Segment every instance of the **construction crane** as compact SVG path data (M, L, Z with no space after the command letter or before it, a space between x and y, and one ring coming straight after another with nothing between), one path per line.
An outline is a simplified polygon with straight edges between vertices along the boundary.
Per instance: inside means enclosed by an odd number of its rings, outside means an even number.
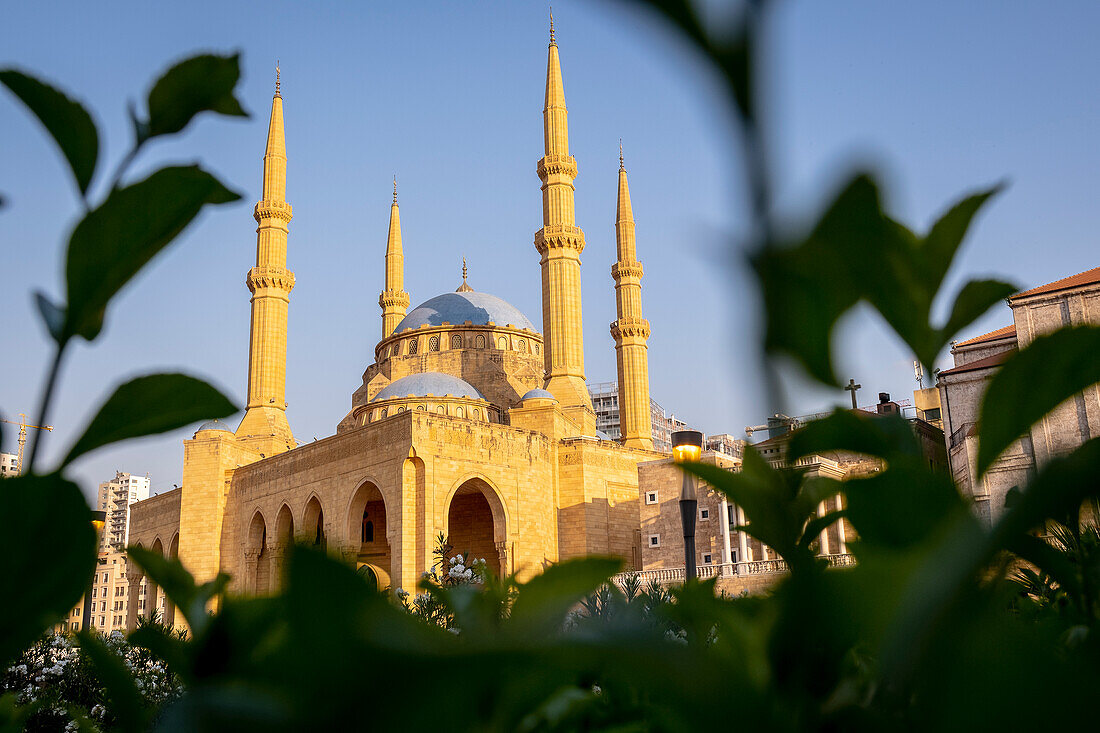
M46 425L42 426L27 423L26 418L26 414L19 412L20 422L0 418L0 422L8 423L19 426L17 467L17 475L23 474L23 465L24 451L27 440L27 429L29 428L50 431L54 430L53 426Z

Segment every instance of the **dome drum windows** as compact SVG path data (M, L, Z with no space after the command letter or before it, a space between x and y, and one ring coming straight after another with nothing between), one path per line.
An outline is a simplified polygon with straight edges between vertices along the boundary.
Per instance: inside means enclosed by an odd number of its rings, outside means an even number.
M484 334L478 334L475 339L475 348L482 349L486 348L486 339Z
M418 342L415 338L409 340L408 354L413 355L418 354Z
M463 344L463 340L461 334L452 334L450 341L450 349L461 349Z
M428 344L428 348L429 352L438 352L440 349L440 340L438 335L434 335L430 337Z

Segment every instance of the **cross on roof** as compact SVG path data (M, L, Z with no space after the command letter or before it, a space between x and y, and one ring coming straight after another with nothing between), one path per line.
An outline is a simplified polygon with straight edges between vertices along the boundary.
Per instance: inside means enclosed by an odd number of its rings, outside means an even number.
M856 384L854 379L850 379L849 384L843 388L851 393L852 405L852 409L858 409L857 402L856 391L863 387L861 384Z

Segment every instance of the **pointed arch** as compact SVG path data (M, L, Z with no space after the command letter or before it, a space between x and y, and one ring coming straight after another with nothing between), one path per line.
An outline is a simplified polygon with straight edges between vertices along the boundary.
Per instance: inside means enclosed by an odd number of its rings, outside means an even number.
M392 552L388 534L389 525L385 499L377 483L370 479L363 479L351 497L345 515L346 541L359 563L367 563L382 571L387 577L391 574Z
M261 510L256 508L249 525L245 548L246 589L253 594L261 594L270 591L270 583L271 553L268 548L268 539L267 522Z
M319 498L314 492L307 502L303 511L302 532L302 539L305 545L310 545L324 549L327 545L327 540L325 528L325 513Z

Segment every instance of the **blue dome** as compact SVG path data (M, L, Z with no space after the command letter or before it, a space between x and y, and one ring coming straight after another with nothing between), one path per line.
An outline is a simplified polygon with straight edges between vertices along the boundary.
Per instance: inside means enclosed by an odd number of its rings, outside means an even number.
M459 378L446 374L435 372L424 372L410 375L397 380L384 388L370 401L373 402L412 395L419 397L428 396L445 396L466 397L478 399L484 399L480 392L470 384Z
M197 432L209 430L233 432L228 426L219 420L214 419L203 423L196 431Z
M487 325L490 321L501 327L509 325L520 329L537 330L531 322L515 307L503 300L490 294L473 291L446 293L432 298L413 309L397 326L393 333L397 334L406 329L413 329L426 325L438 326L446 322L455 325L461 325L468 321L475 325Z
M530 390L522 396L521 401L524 401L528 399L547 399L556 400L556 398L549 392L543 389L534 389Z
M596 437L601 440L606 441L612 441L613 439L608 434L602 431L598 430L596 432Z

